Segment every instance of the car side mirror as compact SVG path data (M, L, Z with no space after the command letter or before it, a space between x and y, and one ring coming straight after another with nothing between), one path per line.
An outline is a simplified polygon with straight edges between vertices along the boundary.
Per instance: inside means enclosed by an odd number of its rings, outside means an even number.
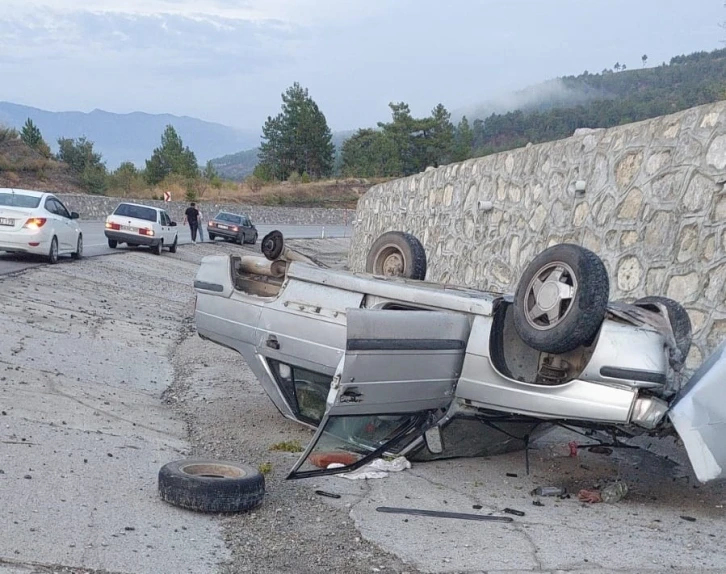
M78 212L71 212L70 217L72 219L79 219L80 216Z
M176 227L177 226L177 222L173 221L169 224L173 227Z

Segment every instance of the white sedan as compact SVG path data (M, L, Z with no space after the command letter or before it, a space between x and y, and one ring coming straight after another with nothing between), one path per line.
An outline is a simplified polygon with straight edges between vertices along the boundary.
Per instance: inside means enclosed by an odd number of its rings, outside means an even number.
M44 255L52 264L57 263L59 255L68 254L75 259L81 258L83 253L83 239L81 229L77 221L79 214L75 212L70 212L54 194L44 192L6 188L0 188L0 251Z

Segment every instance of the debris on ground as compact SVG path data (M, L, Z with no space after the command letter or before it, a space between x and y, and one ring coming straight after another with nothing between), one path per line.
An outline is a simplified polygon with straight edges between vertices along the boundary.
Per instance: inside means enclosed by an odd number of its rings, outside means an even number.
M525 516L525 512L510 508L504 508L502 511L503 513L510 514L517 516Z
M339 474L337 476L351 480L364 479L376 479L388 477L389 472L399 472L411 468L411 463L402 455L391 460L377 459L357 470L349 473ZM345 465L338 463L332 463L326 468L338 468Z
M588 451L595 454L600 454L608 456L612 454L613 450L612 448L600 445L597 445L589 447Z
M619 481L605 486L602 490L592 489L583 489L578 492L578 499L583 502L592 503L598 503L602 502L609 503L615 503L623 499L628 494L628 488L625 482Z
M469 520L484 521L511 522L514 520L510 517L464 513L417 509L386 507L377 507L375 511L387 513L413 515L444 518L448 518Z
M338 499L341 498L341 495L335 493L331 493L326 491L320 490L315 490L315 494L326 497Z
M534 496L552 497L559 496L564 496L567 492L564 487L546 486L542 487L538 487L532 490L530 494Z
M581 489L578 493L577 497L581 502L594 503L598 503L603 502L600 492L596 490Z

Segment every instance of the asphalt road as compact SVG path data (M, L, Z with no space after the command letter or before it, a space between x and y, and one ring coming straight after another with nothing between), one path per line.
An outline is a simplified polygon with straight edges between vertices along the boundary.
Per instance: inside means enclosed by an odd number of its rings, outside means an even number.
M350 226L335 225L331 226L313 225L258 225L259 238L276 229L282 232L284 237L289 239L332 238L349 237L353 231ZM84 256L89 257L107 255L126 250L125 245L115 250L109 248L104 233L104 221L80 221L84 236ZM0 275L15 272L45 264L42 258L0 252ZM188 226L179 226L179 245L191 243L190 232ZM206 230L205 231L205 239L207 239Z

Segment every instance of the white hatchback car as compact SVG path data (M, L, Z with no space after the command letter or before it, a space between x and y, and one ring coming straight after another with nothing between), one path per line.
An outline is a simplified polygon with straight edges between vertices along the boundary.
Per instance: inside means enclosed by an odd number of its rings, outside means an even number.
M70 212L56 196L50 193L37 191L7 188L0 188L0 251L41 255L46 256L51 263L57 263L59 255L69 254L75 259L81 258L83 253L83 238L81 229L77 221L79 214L75 212Z
M177 249L178 239L177 223L173 221L165 210L144 205L129 203L120 203L111 215L107 217L105 224L105 234L110 248L116 248L119 243L126 243L130 248L142 245L151 247L153 253L157 255L161 254L163 248L167 246L171 253L175 253Z

